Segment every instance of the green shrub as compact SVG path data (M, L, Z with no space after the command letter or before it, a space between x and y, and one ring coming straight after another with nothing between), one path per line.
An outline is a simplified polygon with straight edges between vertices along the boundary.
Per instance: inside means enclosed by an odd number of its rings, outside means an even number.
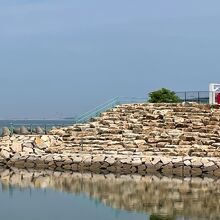
M175 94L175 92L165 88L161 88L160 90L157 90L149 93L149 102L154 103L176 103L181 101L179 97Z

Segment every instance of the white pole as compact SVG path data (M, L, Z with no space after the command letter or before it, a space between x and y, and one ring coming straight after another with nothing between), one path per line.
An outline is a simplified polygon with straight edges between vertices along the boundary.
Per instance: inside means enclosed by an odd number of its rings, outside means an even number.
M215 84L209 84L209 104L212 105L213 103L213 90L214 86L213 85Z

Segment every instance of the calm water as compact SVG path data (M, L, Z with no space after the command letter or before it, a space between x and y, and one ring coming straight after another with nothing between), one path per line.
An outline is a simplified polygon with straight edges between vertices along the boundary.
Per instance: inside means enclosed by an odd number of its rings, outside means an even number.
M112 174L105 175L93 174L67 173L48 171L31 171L14 169L12 170L2 170L0 172L1 193L0 200L0 211L2 219L47 219L89 219L93 220L106 219L124 219L129 220L133 219L138 220L146 219L155 220L159 220L163 219L170 220L193 219L201 220L204 219L220 219L220 182L218 179L206 178L202 179L198 178L193 178L181 179L158 176L116 176Z
M133 212L129 212L112 209L105 206L82 195L71 195L64 192L62 193L47 189L31 189L20 190L17 188L12 187L9 191L1 191L0 202L1 206L0 208L1 214L1 218L5 220L19 219L26 220L38 220L51 219L55 220L78 219L85 219L98 220L104 219L108 220L117 219L130 220L141 219L146 219L146 215Z

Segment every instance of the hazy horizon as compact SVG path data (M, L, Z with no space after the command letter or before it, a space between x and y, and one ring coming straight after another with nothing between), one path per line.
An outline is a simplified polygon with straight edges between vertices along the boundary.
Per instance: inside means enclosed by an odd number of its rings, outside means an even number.
M220 20L220 1L190 0L181 1L169 0L165 1L141 0L135 2L130 0L112 1L95 0L91 1L63 0L0 0L0 43L0 86L1 102L0 119L22 118L59 118L76 116L116 96L132 96L145 97L147 92L164 87L177 91L194 90L208 90L208 84L212 82L220 83L220 64L219 60L220 48L218 24Z

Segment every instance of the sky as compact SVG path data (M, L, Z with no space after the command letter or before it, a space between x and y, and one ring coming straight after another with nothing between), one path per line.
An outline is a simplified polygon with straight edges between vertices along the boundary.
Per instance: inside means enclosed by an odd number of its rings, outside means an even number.
M146 97L148 92L164 87L177 91L200 90L207 91L209 82L220 83L220 0L209 1L205 0L186 0L182 1L172 0L110 0L0 0L0 92L1 98L0 119L21 118L59 118L79 115L84 112L117 96Z

